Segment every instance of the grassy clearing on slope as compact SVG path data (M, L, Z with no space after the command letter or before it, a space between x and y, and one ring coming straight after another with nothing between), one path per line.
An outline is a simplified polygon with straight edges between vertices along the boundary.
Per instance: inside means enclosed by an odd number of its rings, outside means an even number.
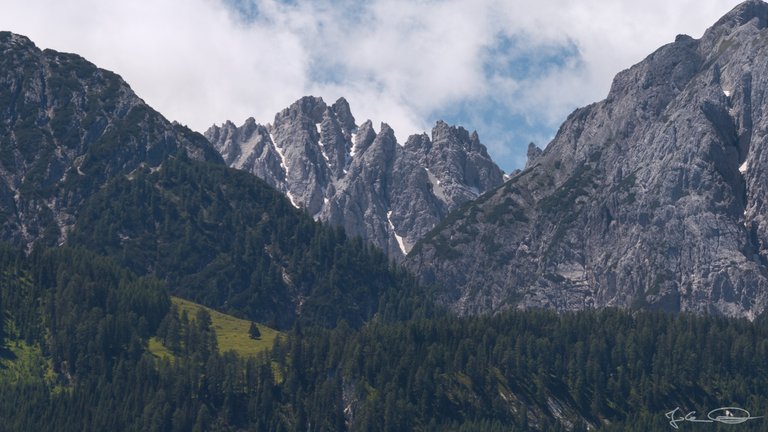
M214 310L190 301L176 297L171 297L172 301L178 308L180 313L186 311L189 319L193 321L199 309L206 309L211 317L213 329L216 331L218 347L220 352L233 351L244 357L254 356L258 353L271 348L275 340L281 333L264 325L257 324L262 337L255 339L250 339L249 332L251 321L240 319ZM173 356L170 350L163 346L156 338L151 338L149 345L149 349L155 356L163 358Z
M175 357L172 351L163 345L163 344L157 337L153 337L149 339L148 347L149 351L156 357L163 359L172 359Z
M8 336L4 344L0 342L0 386L12 384L19 384L42 383L53 386L56 380L52 365L51 359L44 356L41 348L38 344L30 345L20 338L19 332L12 318L5 321L5 330ZM28 287L32 284L25 276L21 281L21 287ZM7 271L4 276L8 275Z
M21 340L8 342L7 347L3 347L0 353L0 384L38 383L43 382L51 385L55 379L50 360L44 357L39 346L29 345Z

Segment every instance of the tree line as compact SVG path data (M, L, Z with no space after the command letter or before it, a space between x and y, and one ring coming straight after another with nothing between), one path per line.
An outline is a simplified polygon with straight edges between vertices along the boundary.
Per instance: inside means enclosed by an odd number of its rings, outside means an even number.
M191 318L170 304L165 281L138 276L111 260L80 249L34 249L29 255L6 245L0 248L0 296L4 367L24 359L11 356L24 346L44 360L44 373L4 380L0 400L0 419L8 430L238 431L394 430L453 431L484 430L584 430L588 427L604 430L645 431L668 430L671 426L663 414L675 408L702 413L721 406L740 406L756 417L768 413L768 325L762 318L754 322L727 318L604 309L560 314L547 311L512 311L486 317L458 317L439 311L409 319L398 319L408 308L402 297L381 304L382 314L359 328L342 320L334 327L303 324L301 320L267 352L251 359L219 351L209 315L203 310ZM170 358L157 358L148 351L148 338L157 337L175 354ZM739 430L763 430L765 420L758 419L739 425Z

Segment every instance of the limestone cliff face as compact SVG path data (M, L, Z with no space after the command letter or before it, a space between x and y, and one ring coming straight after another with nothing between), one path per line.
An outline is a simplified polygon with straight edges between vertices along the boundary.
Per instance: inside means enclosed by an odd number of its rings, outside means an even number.
M112 177L129 174L141 165L156 167L168 156L183 152L195 159L222 162L220 157L203 137L167 120L144 103L118 75L97 67L78 56L49 50L41 51L27 37L0 31L0 215L0 240L29 246L37 239L48 245L62 243L74 221L78 206Z
M240 128L229 122L210 128L205 134L230 166L253 173L287 195L295 205L303 207L317 219L344 227L348 233L361 236L385 250L390 257L401 260L418 240L446 216L449 211L503 182L503 173L490 158L476 133L470 134L465 129L438 122L430 137L426 135L412 135L402 147L397 142L392 129L384 123L377 133L370 121L357 125L346 100L340 99L329 107L321 98L305 97L276 115L273 123L266 126L258 125L251 117Z
M606 99L573 112L541 155L536 154L528 167L505 184L452 215L413 250L406 264L425 281L440 287L443 301L462 313L483 313L510 307L549 307L566 310L604 306L643 307L680 311L710 312L752 318L765 311L768 300L768 95L768 5L760 1L747 1L722 18L698 40L682 35L635 66L618 74Z

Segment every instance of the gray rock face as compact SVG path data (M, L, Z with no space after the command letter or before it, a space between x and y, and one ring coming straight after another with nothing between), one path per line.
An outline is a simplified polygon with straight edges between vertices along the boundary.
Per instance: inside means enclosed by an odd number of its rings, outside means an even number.
M411 252L406 265L425 280L443 288L442 300L461 313L486 313L510 307L547 307L568 310L607 306L650 308L678 311L706 312L754 318L765 311L768 304L768 67L768 5L760 1L747 1L722 18L699 41L683 35L616 77L606 100L574 111L544 152L511 180L450 217Z
M26 37L0 31L0 216L0 240L29 246L38 239L47 244L61 244L73 223L77 207L110 178L129 174L141 165L156 167L168 156L184 152L191 158L222 163L221 158L202 136L168 121L145 104L118 75L98 68L77 55L61 53L50 50L41 51Z
M395 259L402 259L415 243L447 215L449 211L489 190L502 184L504 174L492 161L476 133L470 134L464 129L438 122L430 137L423 135L411 136L403 146L398 144L391 128L384 123L376 133L371 122L367 121L358 127L346 100L340 99L329 107L321 98L305 97L278 114L272 124L263 127L250 118L239 129L230 122L210 128L205 134L229 166L253 173L288 195L294 205L303 207L317 219L344 227L348 233L359 235L380 247Z
M543 150L537 146L533 143L529 143L527 151L527 159L526 163L525 168L526 169L532 166L543 154Z
M257 124L253 118L249 118L242 127L238 128L229 121L214 131L214 135L209 138L222 144L219 150L222 157L227 165L255 173L273 187L278 188L285 183L285 171L281 166L283 160L272 144L269 133L265 127Z

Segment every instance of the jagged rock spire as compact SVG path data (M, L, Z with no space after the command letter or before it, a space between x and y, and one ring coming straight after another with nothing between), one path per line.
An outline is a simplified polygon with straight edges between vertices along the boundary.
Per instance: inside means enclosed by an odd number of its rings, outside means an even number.
M278 114L271 126L253 126L251 119L238 129L230 122L211 127L205 134L222 154L229 165L255 174L287 194L294 204L304 208L318 219L342 226L351 234L360 235L383 249L393 258L400 259L452 209L503 183L503 173L490 158L476 133L471 134L463 128L438 122L432 132L432 138L424 134L410 137L404 146L397 145L393 129L383 122L377 134L370 120L357 127L348 102L342 97L329 107L321 98L308 96L301 99Z

